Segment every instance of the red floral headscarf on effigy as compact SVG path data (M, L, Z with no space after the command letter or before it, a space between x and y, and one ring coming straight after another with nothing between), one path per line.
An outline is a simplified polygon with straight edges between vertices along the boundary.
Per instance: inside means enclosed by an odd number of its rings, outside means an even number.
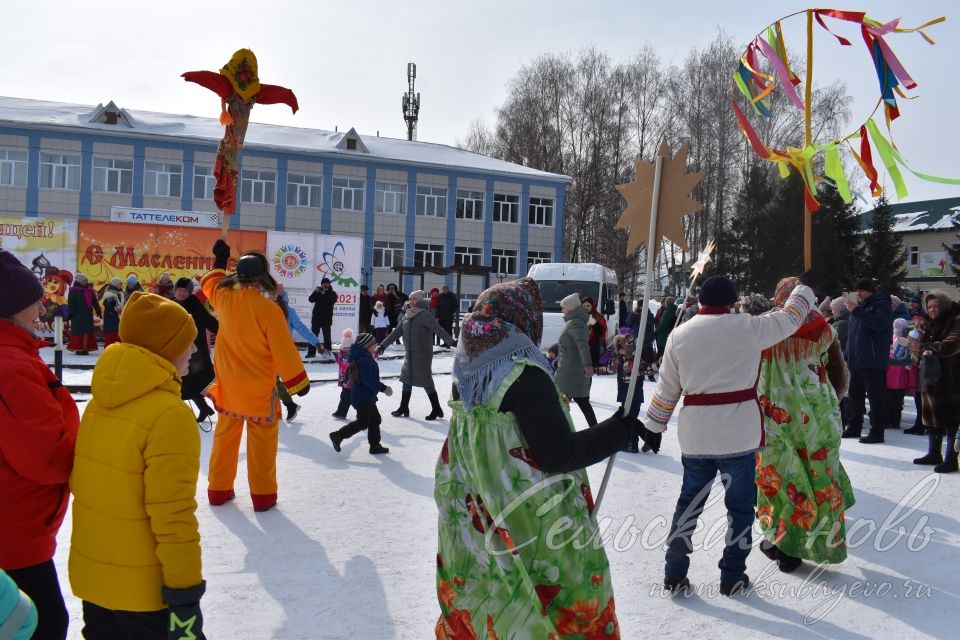
M525 359L531 364L539 367L552 376L552 368L538 347L542 334L542 302L538 286L530 277L498 284L482 292L474 305L474 311L466 315L461 329L457 354L453 369L453 377L460 391L461 399L467 409L484 402L493 394L518 359Z

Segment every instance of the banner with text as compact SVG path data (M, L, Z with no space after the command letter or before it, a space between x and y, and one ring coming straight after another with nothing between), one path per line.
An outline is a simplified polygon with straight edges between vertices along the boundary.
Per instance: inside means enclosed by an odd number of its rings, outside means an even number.
M220 214L216 212L205 212L153 209L112 206L110 221L149 224L154 224L219 229L220 227Z
M0 247L14 254L19 260L36 274L44 289L43 303L45 311L38 320L37 332L42 335L52 335L54 317L58 314L66 316L66 296L74 277L77 265L77 219L50 217L26 217L0 214Z
M329 278L338 299L334 308L331 340L339 344L343 329L350 328L357 333L359 321L359 292L362 263L362 239L354 237L323 235L319 234L269 231L267 235L267 256L271 263L273 275L288 293L290 306L294 308L306 325L311 326L313 305L308 298L324 277Z
M939 252L925 252L920 254L919 266L922 275L926 276L941 277L950 275L948 268L950 264L949 257L945 251Z
M145 291L152 291L162 273L168 273L174 281L181 276L198 279L212 267L212 246L220 237L220 230L213 228L176 227L167 225L86 220L80 220L79 225L79 239L77 245L78 270L86 275L95 288L99 288L115 276L124 281L131 274L136 275ZM233 270L238 256L247 251L266 251L266 231L238 231L230 230L227 239L233 253L227 269Z

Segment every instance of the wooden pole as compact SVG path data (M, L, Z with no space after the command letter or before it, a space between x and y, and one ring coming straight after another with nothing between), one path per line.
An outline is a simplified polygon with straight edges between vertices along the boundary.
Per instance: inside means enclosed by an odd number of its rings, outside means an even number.
M655 159L655 172L651 204L650 225L646 247L646 269L644 291L640 310L641 318L639 333L635 340L634 363L624 405L624 415L629 416L640 369L640 359L645 336L645 331L649 314L649 303L651 296L654 263L658 208L662 170L663 156L657 155ZM596 517L612 472L616 456L615 452L609 459L594 505L593 516Z
M813 10L806 10L807 22L807 48L805 94L804 135L805 147L809 147L812 143L811 124L812 106L811 102L813 71ZM806 203L806 197L804 197L804 270L809 271L812 267L812 213ZM804 188L812 189L814 185L808 185Z

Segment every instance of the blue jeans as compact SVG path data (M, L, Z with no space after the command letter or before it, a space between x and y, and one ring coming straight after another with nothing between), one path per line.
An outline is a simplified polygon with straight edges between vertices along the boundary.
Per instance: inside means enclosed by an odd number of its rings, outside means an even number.
M752 526L754 518L755 474L755 454L751 452L740 456L721 458L695 458L681 456L684 472L681 490L671 527L666 555L665 576L679 580L687 576L692 548L691 539L699 517L709 496L712 483L719 471L725 489L724 502L727 509L728 530L725 539L725 548L719 565L722 582L736 582L743 575L752 542Z

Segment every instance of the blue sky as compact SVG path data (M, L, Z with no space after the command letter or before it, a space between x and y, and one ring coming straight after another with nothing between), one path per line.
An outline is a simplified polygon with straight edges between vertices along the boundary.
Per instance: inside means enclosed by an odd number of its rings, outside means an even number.
M169 0L165 3L37 0L4 8L6 27L0 53L6 62L0 95L93 104L112 100L124 108L218 116L219 104L212 94L179 78L183 70L218 69L236 48L250 47L258 56L262 81L293 88L302 108L295 117L282 105L256 107L252 120L322 129L354 127L362 134L405 137L400 98L406 90L406 62L417 62L417 89L422 94L419 139L450 144L463 137L472 119L479 117L492 124L506 93L505 86L522 64L545 52L574 52L592 44L616 61L627 61L648 42L665 61L680 64L691 48L703 48L720 30L744 45L771 22L812 5L793 1L770 3L694 0L678 2L499 0L296 2L290 0L216 2ZM947 1L913 2L876 1L835 8L864 10L883 22L899 16L906 27L946 14L949 20L927 31L938 43L931 48L916 34L893 35L888 41L919 85L914 101L901 101L902 117L894 123L894 139L906 159L921 172L959 178L956 66L960 60L960 16L951 21ZM845 48L816 26L815 75L821 84L842 78L854 97L853 117L859 124L876 103L876 80L858 33L845 31L855 46ZM960 186L930 184L908 175L909 200L960 196ZM787 41L802 47L802 38L790 36L806 22L801 16L785 23Z

